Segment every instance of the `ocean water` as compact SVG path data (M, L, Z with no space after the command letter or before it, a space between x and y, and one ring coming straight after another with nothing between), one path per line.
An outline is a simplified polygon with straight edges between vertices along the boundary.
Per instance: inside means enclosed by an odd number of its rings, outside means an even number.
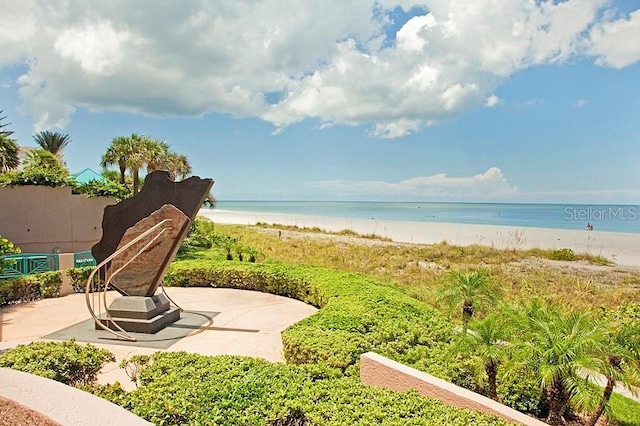
M506 203L450 203L428 202L364 202L256 201L218 201L216 208L224 210L251 212L295 214L336 217L360 218L402 221L437 222L549 228L584 230L589 222L596 231L640 233L640 205L599 205L577 204L528 204Z

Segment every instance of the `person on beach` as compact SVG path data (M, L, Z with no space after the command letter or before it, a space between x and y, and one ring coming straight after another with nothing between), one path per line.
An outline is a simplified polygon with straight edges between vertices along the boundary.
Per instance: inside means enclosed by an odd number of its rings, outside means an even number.
M589 223L587 223L586 228L589 231L593 231L593 225Z

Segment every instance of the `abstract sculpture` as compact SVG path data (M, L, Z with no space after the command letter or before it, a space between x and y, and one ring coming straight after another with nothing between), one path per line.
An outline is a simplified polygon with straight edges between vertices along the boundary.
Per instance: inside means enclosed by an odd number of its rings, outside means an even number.
M180 318L180 309L171 307L166 296L155 294L169 266L189 230L191 224L213 184L213 180L193 177L180 182L171 181L167 172L156 171L148 175L140 193L117 204L105 208L102 225L103 233L102 239L92 248L92 254L99 264L118 251L107 267L106 273L110 278L110 285L122 295L113 301L107 310L109 315L99 321L108 326L109 321L115 321L124 331L154 333ZM129 243L159 223L167 224L160 234L143 247Z

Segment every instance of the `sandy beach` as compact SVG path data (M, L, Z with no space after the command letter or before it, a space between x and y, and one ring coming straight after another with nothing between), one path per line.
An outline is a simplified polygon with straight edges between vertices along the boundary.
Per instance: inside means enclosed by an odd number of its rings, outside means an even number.
M446 223L395 221L384 220L267 213L230 211L214 209L202 209L198 214L218 223L250 225L254 225L258 222L303 227L317 227L324 230L334 232L348 229L360 234L375 234L389 238L396 242L423 244L432 244L444 241L454 245L466 245L479 244L502 249L511 248L520 249L537 248L548 249L571 248L577 253L585 253L593 255L603 256L621 265L640 266L640 234L524 227L516 227Z

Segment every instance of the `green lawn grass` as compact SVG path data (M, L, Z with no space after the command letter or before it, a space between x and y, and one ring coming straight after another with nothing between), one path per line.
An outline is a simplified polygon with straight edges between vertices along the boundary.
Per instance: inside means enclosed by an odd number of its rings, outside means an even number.
M640 426L640 403L618 394L613 393L610 402L611 414L611 418L616 421L622 426Z

